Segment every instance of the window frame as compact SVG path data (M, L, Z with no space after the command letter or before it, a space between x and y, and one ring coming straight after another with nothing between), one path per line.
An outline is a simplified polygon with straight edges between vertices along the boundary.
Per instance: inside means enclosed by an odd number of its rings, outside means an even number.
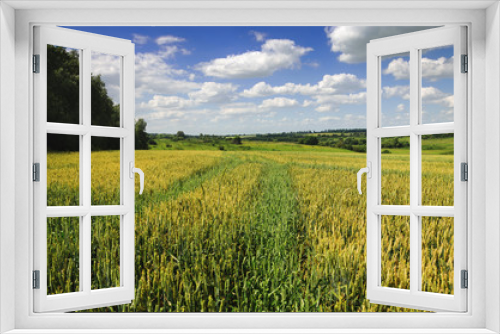
M423 83L421 58L424 49L440 47L446 45L452 45L454 59L460 59L461 55L466 53L466 28L462 26L447 26L373 40L367 46L367 142L367 159L372 177L367 180L367 298L377 304L395 305L426 310L445 310L461 312L467 309L467 291L461 287L461 270L467 270L466 233L467 219L467 182L460 181L461 170L459 164L468 162L467 157L466 132L467 96L462 93L467 91L467 73L461 73L461 61L453 61L454 102L453 121L447 122L426 124L422 122L422 93ZM454 261L454 293L450 295L439 293L430 293L422 290L422 217L453 217L454 243L453 247ZM457 133L454 137L453 171L454 177L454 206L431 206L422 204L422 134ZM382 217L395 216L399 215L409 217L409 233L408 237L410 253L409 265L410 285L408 289L386 287L381 284L382 259L381 252ZM409 75L409 125L383 126L382 89L382 57L396 55L408 51L410 64ZM382 137L406 137L410 138L409 167L409 205L387 204L382 203Z
M484 163L486 155L484 151L485 103L484 95L486 73L484 69L486 31L484 25L486 18L486 10L434 9L415 9L409 10L371 9L357 10L326 8L306 9L266 9L263 5L245 10L238 8L211 11L211 15L207 15L207 8L193 8L186 5L183 9L129 10L125 9L108 11L101 17L96 9L26 10L16 11L16 133L15 152L24 152L16 155L16 179L15 274L16 280L15 295L15 328L47 329L52 328L78 329L119 328L137 328L138 323L145 324L144 328L232 328L303 328L302 332L307 332L307 328L345 328L352 327L369 329L384 328L474 328L484 328L487 324L485 302L485 280L486 267L482 257L488 254L485 250L484 173L479 167L476 171L473 166ZM468 205L470 243L468 247L469 263L468 313L404 314L265 314L207 314L203 315L183 314L34 314L31 285L32 251L32 184L28 177L31 164L33 127L32 112L32 100L27 100L25 96L32 96L32 77L30 71L33 24L82 25L169 25L165 22L175 25L291 25L344 25L402 25L423 25L466 24L469 29L469 54L471 58L468 95L469 113L468 144L471 155L468 196L471 200ZM489 261L498 260L498 254L493 254ZM498 296L490 303L498 303ZM499 61L492 55L491 62ZM494 236L494 241L499 242L498 236ZM491 326L497 325L490 321Z
M40 180L34 184L34 269L40 271L39 289L34 290L34 309L43 312L64 310L69 311L88 309L90 305L108 306L129 303L134 299L134 286L135 268L134 255L135 195L134 180L129 173L134 164L134 151L135 75L134 71L135 47L131 41L61 28L54 28L37 25L34 29L34 50L40 57L40 71L33 76L34 84L34 161L40 164ZM80 50L80 84L79 88L80 108L80 120L78 124L47 122L47 45L59 45ZM80 283L79 290L71 293L47 295L47 220L51 217L79 217L79 279ZM74 206L47 206L47 152L47 134L58 134L80 136L79 152L79 204ZM117 55L120 63L120 123L117 127L93 125L91 121L91 81L92 52ZM112 288L91 289L91 253L92 217L119 216L120 285ZM120 140L120 180L119 184L120 204L114 205L92 205L91 188L92 153L91 140L96 137L111 138Z

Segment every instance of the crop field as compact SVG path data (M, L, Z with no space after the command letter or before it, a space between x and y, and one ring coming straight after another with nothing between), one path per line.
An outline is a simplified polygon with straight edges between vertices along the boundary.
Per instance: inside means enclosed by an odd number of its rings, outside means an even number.
M131 304L91 310L102 312L398 312L411 310L372 304L366 298L366 194L359 195L356 186L356 172L366 164L366 154L332 148L291 149L289 144L273 144L272 149L262 149L266 144L243 143L252 149L234 151L177 149L136 151L136 163L146 174L144 194L138 196L138 183L136 179L135 272L135 298ZM423 217L422 222L422 290L453 294L453 218ZM48 294L71 292L79 290L78 263L78 218L50 218L48 222ZM409 289L409 218L401 216L384 216L382 220L382 286ZM119 286L119 217L94 217L92 221L92 288ZM445 150L430 150L423 153L422 200L424 205L453 205L453 155ZM78 153L54 153L48 153L48 205L78 205ZM409 204L409 149L391 149L382 159L382 197L384 204ZM119 152L115 151L92 152L92 203L96 205L119 204Z

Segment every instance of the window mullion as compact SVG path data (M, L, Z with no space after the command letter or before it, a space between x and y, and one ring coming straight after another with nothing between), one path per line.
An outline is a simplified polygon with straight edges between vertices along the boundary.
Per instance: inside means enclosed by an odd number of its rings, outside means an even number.
M420 242L421 238L419 224L420 226L420 218L413 210L420 204L420 162L419 137L415 132L419 122L419 84L420 80L419 57L419 50L413 47L410 51L410 63L409 67L410 73L410 126L411 130L410 137L410 205L411 209L410 220L410 290L412 294L417 293L420 286L420 274L421 270L420 251Z
M82 269L81 281L82 290L89 293L91 289L91 216L89 211L82 218L82 233L80 239L80 247L82 256L80 259L80 265ZM91 49L83 49L82 74L82 122L83 126L89 129L91 124ZM82 160L82 173L81 188L83 188L82 201L84 206L90 209L91 205L91 134L88 130L82 137L81 162Z

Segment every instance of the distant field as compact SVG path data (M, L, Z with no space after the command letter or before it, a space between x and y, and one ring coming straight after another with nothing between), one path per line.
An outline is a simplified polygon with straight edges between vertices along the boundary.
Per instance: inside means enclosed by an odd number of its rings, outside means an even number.
M366 154L325 146L243 140L242 145L202 143L188 140L157 139L150 151L136 151L136 165L146 173L145 194L136 197L136 293L134 301L128 305L106 308L97 311L156 312L349 312L406 311L399 308L370 304L366 297L366 196L357 194L355 173L366 164ZM453 220L437 217L422 220L423 291L453 293ZM48 235L49 294L78 290L78 228L66 218L55 218L50 221ZM425 205L453 205L453 155L445 154L453 149L452 138L436 138L424 143L431 149L423 152L423 200ZM406 217L384 217L382 221L383 266L381 279L383 286L409 288L409 225ZM96 217L93 238L93 288L115 286L119 283L118 225L115 220ZM48 158L48 200L51 205L74 205L78 198L78 155L74 153L49 153ZM388 203L403 204L409 199L409 148L388 148L382 159L382 199ZM95 204L109 204L117 201L119 151L93 152L93 200Z

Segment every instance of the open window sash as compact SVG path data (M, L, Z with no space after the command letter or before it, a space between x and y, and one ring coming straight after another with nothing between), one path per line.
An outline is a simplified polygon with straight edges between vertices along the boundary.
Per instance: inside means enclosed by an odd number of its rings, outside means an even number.
M367 45L367 163L371 168L367 182L367 297L371 303L433 311L455 311L462 312L467 310L467 290L461 287L462 270L467 270L467 227L467 182L461 181L461 163L467 163L467 129L466 120L467 98L467 74L463 73L461 56L467 54L465 27L454 26L437 28L374 40ZM453 262L453 294L427 292L422 290L422 217L453 217L454 222L452 250L454 255ZM429 124L422 123L422 60L427 49L444 47L452 45L453 63L454 118L452 122ZM454 134L454 161L453 165L454 193L454 206L423 206L421 185L422 175L422 136L433 134ZM384 137L409 137L410 149L409 205L382 205L381 194L381 144ZM382 76L387 69L382 67L382 59L388 55L408 54L409 92L409 124L404 126L382 127ZM382 255L384 251L382 243L382 220L384 216L402 216L409 220L409 228L406 236L409 240L409 288L400 288L382 286Z
M54 27L39 26L34 28L34 68L33 72L34 94L34 164L39 163L39 181L34 183L34 280L34 312L63 312L130 303L134 296L134 174L129 170L134 168L134 67L134 44L126 40ZM58 47L58 50L76 50L79 60L78 80L79 94L79 122L69 124L47 119L48 82L47 61L49 45ZM59 135L74 136L79 144L79 176L75 177L79 183L79 201L76 205L62 206L47 206L47 135ZM79 282L74 284L74 291L59 293L53 289L48 292L48 256L54 255L48 254L48 218L72 217L77 223L76 229L75 258L72 265L78 266L76 270ZM91 87L92 75L91 70L92 52L110 55L119 60L119 95L117 103L114 107L120 109L120 126L98 126L93 124L91 118ZM92 137L111 138L119 143L120 187L119 202L112 205L93 205L91 180L92 174ZM119 254L115 267L119 275L119 282L105 288L101 288L93 282L93 272L92 263L96 246L92 250L93 217L115 217L115 218L120 231L114 236L113 244L118 244ZM64 248L64 245L49 246L55 248Z

